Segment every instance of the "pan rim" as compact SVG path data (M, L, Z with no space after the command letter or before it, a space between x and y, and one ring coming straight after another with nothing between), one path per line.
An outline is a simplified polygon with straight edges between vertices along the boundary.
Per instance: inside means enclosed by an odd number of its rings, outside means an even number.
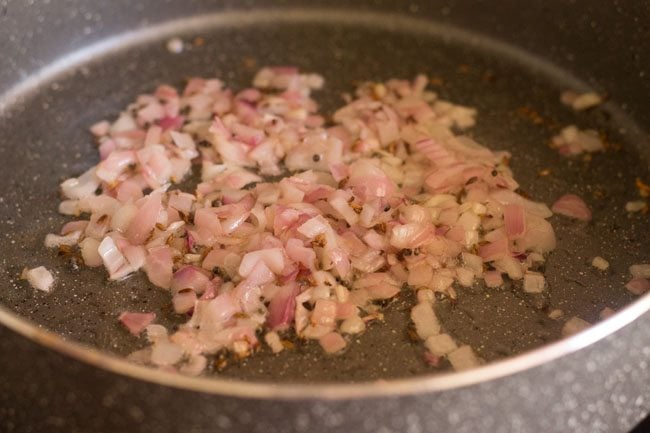
M243 27L281 23L293 23L334 24L344 26L364 26L392 32L433 36L447 43L462 43L497 54L518 63L534 66L538 73L570 85L575 91L589 91L591 87L568 71L548 61L521 48L474 31L460 28L449 24L420 17L363 10L347 10L332 8L266 8L261 10L227 11L184 17L142 28L119 33L62 55L43 67L35 71L0 94L0 117L15 104L22 101L41 86L62 77L81 66L94 63L101 58L149 42L187 34L194 34L206 29Z
M467 371L415 376L407 378L349 383L278 383L247 381L214 377L191 377L139 365L117 356L78 342L67 340L58 334L38 326L0 305L0 324L33 342L83 363L96 367L108 372L164 386L215 395L266 400L348 400L392 397L448 391L492 381L526 371L571 354L609 337L650 310L650 294L646 294L625 307L612 316L579 333L518 355L484 365Z
M216 395L273 400L340 400L378 398L446 391L483 383L512 375L538 367L548 362L571 354L606 338L634 321L650 309L650 294L637 299L609 318L576 335L548 344L536 349L468 371L348 384L313 384L291 383L279 384L207 377L192 378L137 365L117 356L74 341L70 341L51 331L43 329L0 304L0 324L35 343L81 362L112 373L164 386ZM380 12L327 9L266 9L259 11L230 11L180 19L113 36L64 56L26 78L0 95L0 114L16 100L38 89L41 85L65 74L72 68L96 61L99 57L149 41L187 32L188 27L192 33L215 26L251 25L261 22L335 22L340 25L376 25L380 22L390 21L390 25L382 24L383 28L392 31L433 34L451 41L468 40L475 46L481 46L509 58L536 64L540 73L571 83L578 90L585 88L585 84L564 70L542 59L516 47L469 31L414 16L396 15Z

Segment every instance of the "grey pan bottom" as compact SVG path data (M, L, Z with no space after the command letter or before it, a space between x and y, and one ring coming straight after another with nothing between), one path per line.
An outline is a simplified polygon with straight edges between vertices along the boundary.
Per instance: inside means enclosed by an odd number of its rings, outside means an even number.
M568 87L587 88L570 75L507 47L418 20L400 19L376 13L321 12L304 10L221 15L165 27L167 34L147 32L100 45L104 52L81 51L73 55L67 72L29 82L5 108L0 122L7 181L0 185L0 210L5 238L1 270L10 284L0 292L0 301L14 311L67 337L121 355L143 344L120 331L114 317L125 308L157 309L166 307L170 299L137 280L107 288L102 273L71 272L65 263L40 247L44 234L57 229L63 221L55 212L57 199L54 187L62 175L76 175L94 161L94 150L84 129L95 120L114 113L137 94L164 80L178 84L185 75L217 75L240 87L253 73L241 57L254 58L259 64L288 63L325 73L330 91L320 99L329 110L338 103L338 92L351 90L354 79L406 77L425 71L443 78L442 96L480 108L479 124L473 132L482 143L513 151L517 176L529 194L548 203L565 192L579 193L594 204L595 222L587 227L555 218L561 247L550 257L547 269L552 292L545 302L518 295L516 288L489 293L479 289L464 293L457 309L440 307L447 330L477 348L485 359L497 359L540 346L558 336L560 324L546 319L547 311L556 307L594 322L604 305L619 309L633 298L622 288L628 264L648 260L648 216L621 217L623 204L634 197L633 178L648 174L646 139L614 103L592 113L576 116L558 103L558 93ZM3 375L0 420L15 431L388 431L625 431L647 412L649 378L645 359L650 336L643 326L645 316L607 339L542 367L475 385L422 394L334 400L316 398L318 388L305 400L250 399L180 390L124 377L74 361L35 345L3 328L2 351L18 355L2 357ZM422 375L429 382L431 370L418 358L419 348L405 339L405 309L400 302L392 305L388 323L374 327L341 358L322 358L317 347L309 346L279 358L266 353L225 370L221 375L264 382L360 382ZM595 157L590 163L563 159L543 145L561 125L574 122L606 131L612 141L622 145L622 150ZM57 270L60 285L50 297L36 294L14 279L22 267L45 264ZM205 47L174 56L164 50L165 39L178 31L187 40L198 34L206 39ZM593 255L605 255L612 264L612 272L601 275L587 265ZM547 120L543 126L535 126L519 114L521 106L531 106ZM536 175L542 168L552 168L553 175L543 180ZM171 314L162 320L170 325L180 320ZM31 181L19 181L25 173L35 174Z

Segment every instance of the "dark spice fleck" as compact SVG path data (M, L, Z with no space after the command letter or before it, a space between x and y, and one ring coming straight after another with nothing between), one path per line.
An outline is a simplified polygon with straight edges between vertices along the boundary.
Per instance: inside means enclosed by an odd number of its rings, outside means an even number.
M414 326L409 326L407 330L407 337L409 341L414 342L418 342L421 340L420 339L416 331L413 327Z
M311 242L312 247L325 247L327 243L325 236L321 233L316 236Z
M352 202L350 202L349 205L353 210L355 213L360 214L362 211L362 206L356 203Z
M221 278L224 282L226 282L230 281L230 276L221 268L217 266L216 266L212 269L212 273L217 276Z
M71 246L62 244L63 245L59 245L58 255L68 255L73 254L73 250Z
M217 371L223 371L228 365L228 361L227 356L226 354L222 352L217 357L214 362L214 366Z

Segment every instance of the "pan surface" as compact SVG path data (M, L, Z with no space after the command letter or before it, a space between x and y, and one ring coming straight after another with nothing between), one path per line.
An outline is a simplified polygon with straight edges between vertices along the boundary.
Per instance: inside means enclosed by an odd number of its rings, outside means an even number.
M96 149L86 128L96 121L114 116L139 94L165 82L179 86L190 76L217 76L238 89L248 84L258 66L291 64L324 75L327 87L315 97L329 113L341 102L341 93L350 92L358 81L413 77L420 72L440 79L432 88L445 99L479 108L478 124L468 133L489 148L511 150L515 177L529 196L549 204L565 193L579 194L592 206L594 221L586 225L555 216L551 220L558 237L558 248L549 257L545 270L549 286L548 297L525 296L515 283L501 289L459 288L458 304L439 302L436 309L446 331L473 347L485 360L495 360L540 346L559 337L562 324L547 317L553 308L594 323L603 307L619 309L634 299L625 289L628 265L650 260L648 215L625 213L625 203L638 197L634 178L649 179L647 153L637 151L647 138L633 134L637 129L612 102L586 113L576 114L559 103L559 94L565 89L588 90L586 83L525 53L475 35L422 20L392 17L382 14L310 10L223 14L179 21L114 38L73 54L8 96L0 122L0 159L4 161L4 180L0 185L0 212L3 253L0 270L7 283L0 292L0 304L70 339L117 354L127 354L145 344L123 330L115 318L124 310L166 312L159 315L159 322L172 327L184 321L170 310L170 296L137 276L120 283L108 283L103 271L76 268L41 245L45 235L57 231L66 219L57 214L58 184L66 177L75 176L97 161ZM421 345L408 340L408 314L413 300L406 295L387 307L385 322L374 324L340 356L327 357L316 343L304 343L275 357L264 348L250 359L231 363L218 375L257 381L290 382L347 382L404 377L435 372L423 362ZM588 159L561 157L546 144L562 127L572 123L605 133L612 149ZM17 278L23 268L42 265L56 271L57 285L52 294L37 293ZM166 50L166 41L175 35L190 43L198 36L206 42L175 55ZM590 267L591 259L599 254L612 264L606 273ZM548 176L538 175L543 169L551 169ZM542 123L533 122L534 112Z

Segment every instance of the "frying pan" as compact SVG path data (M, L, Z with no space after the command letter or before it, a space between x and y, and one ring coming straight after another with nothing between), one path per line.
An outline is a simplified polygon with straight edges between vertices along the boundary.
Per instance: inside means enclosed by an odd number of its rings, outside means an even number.
M650 94L650 36L646 28L650 4L612 4L498 1L401 2L285 1L214 2L177 0L28 2L0 1L0 152L4 175L0 188L0 230L2 241L0 304L0 423L3 431L28 432L178 432L278 432L301 431L411 432L436 431L598 432L626 431L649 412L650 297L635 298L623 289L629 264L648 261L649 218L644 214L627 215L624 203L638 198L634 178L649 179L650 143L642 126L650 121L646 103ZM43 235L57 230L65 219L56 213L59 181L82 172L98 158L87 127L98 120L116 115L134 96L164 82L180 85L189 75L216 76L239 88L249 83L257 66L290 63L325 75L328 89L316 96L325 111L332 110L360 79L410 78L421 72L440 78L435 91L445 98L479 108L479 121L471 134L488 147L512 151L514 173L527 194L547 204L568 191L583 196L594 210L594 221L586 225L553 216L559 244L547 261L548 297L524 296L515 285L489 291L479 287L461 290L457 304L439 303L437 312L447 331L479 352L491 364L463 373L435 372L422 361L420 346L407 338L408 312L413 300L404 295L387 307L385 323L373 325L340 356L324 357L317 345L305 343L278 356L263 351L205 378L186 378L129 364L119 357L145 344L123 332L115 318L124 309L165 311L160 322L173 327L181 319L170 312L168 296L137 276L121 283L107 283L104 273L80 268L42 248ZM606 135L612 150L587 160L563 158L546 145L552 135L569 123L597 129ZM605 305L621 312L576 336L557 342L562 324L547 317L554 307L594 323ZM608 102L592 112L575 114L558 102L561 90L607 92ZM56 272L57 286L52 294L36 293L17 278L24 266L44 265ZM168 53L164 45L173 35L192 45L181 54ZM588 264L598 254L612 263L609 272L598 272Z

